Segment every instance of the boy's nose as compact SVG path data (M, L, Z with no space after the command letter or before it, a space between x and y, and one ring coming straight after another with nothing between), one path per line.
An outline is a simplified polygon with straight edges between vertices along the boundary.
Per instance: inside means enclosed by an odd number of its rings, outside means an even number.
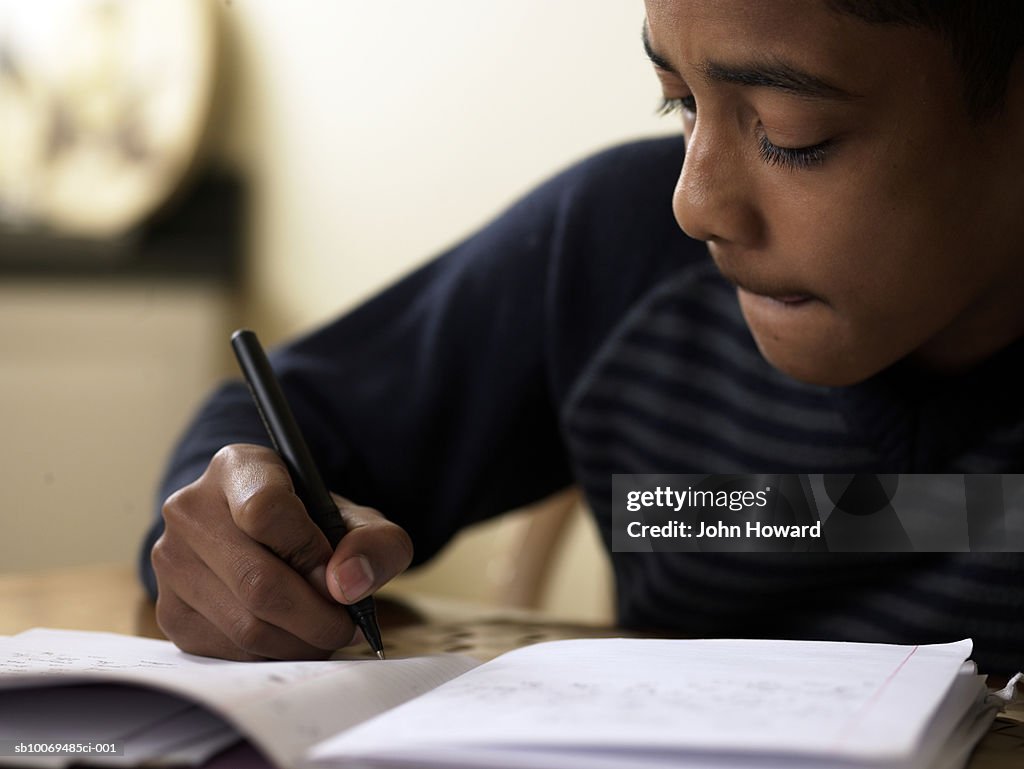
M695 130L687 143L686 157L673 195L673 210L679 226L692 238L712 242L728 242L754 247L763 234L763 225L753 201L752 189L743 164L743 153L735 148L730 148L712 134Z

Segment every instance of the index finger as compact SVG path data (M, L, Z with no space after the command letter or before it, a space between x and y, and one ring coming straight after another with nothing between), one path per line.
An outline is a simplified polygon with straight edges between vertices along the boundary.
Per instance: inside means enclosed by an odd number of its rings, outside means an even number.
M317 578L319 588L323 587L323 569L333 552L327 539L307 514L303 503L295 493L293 484L284 463L276 453L267 448L254 446L236 449L229 480L221 486L234 524L248 536L266 547L296 571L308 578Z

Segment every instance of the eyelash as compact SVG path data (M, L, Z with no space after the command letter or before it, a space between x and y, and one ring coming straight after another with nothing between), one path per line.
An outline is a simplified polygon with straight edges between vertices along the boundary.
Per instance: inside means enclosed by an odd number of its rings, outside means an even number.
M796 148L781 147L772 143L764 133L763 129L759 129L758 140L758 151L761 158L766 164L797 170L818 167L827 159L832 142L828 140L812 146ZM666 116L683 111L696 114L696 104L692 95L686 97L672 98L664 97L657 111L658 116Z
M693 96L672 98L663 97L656 113L660 117L668 116L677 112L684 111L692 113L696 113L696 104Z
M779 147L769 140L762 130L758 137L759 153L763 161L771 165L795 169L805 169L821 166L827 158L831 144L830 139L809 147L793 148Z

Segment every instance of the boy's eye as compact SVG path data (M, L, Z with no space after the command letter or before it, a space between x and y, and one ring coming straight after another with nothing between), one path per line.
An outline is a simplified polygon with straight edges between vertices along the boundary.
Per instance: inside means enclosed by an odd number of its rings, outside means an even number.
M833 142L828 140L804 147L783 147L770 142L763 128L759 125L757 131L758 152L762 160L769 165L799 170L820 166L826 160ZM696 116L697 108L693 95L683 97L663 97L657 115L666 116L681 111L690 117Z

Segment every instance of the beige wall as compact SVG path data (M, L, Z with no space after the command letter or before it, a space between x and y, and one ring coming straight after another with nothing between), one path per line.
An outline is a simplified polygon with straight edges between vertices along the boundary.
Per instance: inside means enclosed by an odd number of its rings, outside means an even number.
M139 284L103 285L18 280L0 286L0 573L102 562L125 562L134 559L142 534L152 514L160 466L170 446L201 397L223 370L221 353L228 330L229 303L223 291L196 283L167 286Z
M217 3L223 32L222 83L211 147L215 161L236 167L250 179L249 271L237 320L259 329L266 342L275 342L346 308L473 229L540 180L591 151L630 138L674 130L671 121L655 120L659 91L639 43L643 11L641 0L595 3L590 0L432 0L428 2L367 3L350 0L225 0ZM153 430L140 430L137 416L153 400L152 384L127 376L117 398L130 406L111 424L111 435L143 435L147 446L140 451L137 440L113 442L94 484L113 484L124 466L138 478L127 503L94 489L71 491L19 516L21 543L0 554L0 569L79 562L89 552L100 560L126 560L149 507L148 486L156 476L174 430L164 424ZM31 498L30 478L75 464L76 459L53 442L41 457L23 459L24 476L5 479L2 502L9 527L14 501ZM220 358L204 363L204 369L161 384L178 398L165 416L177 425L226 362ZM50 382L53 361L40 361L35 369L19 370L22 402L7 406L14 412L33 411L44 421L58 416L47 408L52 391L28 381ZM90 523L74 519L75 536L56 542L44 536L49 511L63 508L83 494L105 503L89 506ZM42 434L78 435L96 418L62 413ZM103 291L81 299L91 313L103 315ZM224 321L212 308L195 333L201 335ZM159 364L173 373L175 350ZM575 537L593 551L592 532ZM132 369L124 360L111 364L110 372ZM22 431L37 427L14 420ZM62 355L59 343L46 354ZM587 575L590 564L572 568Z
M350 305L481 224L540 180L592 151L626 139L673 130L672 122L655 118L660 90L639 42L644 9L640 0L595 3L589 0L443 0L368 3L343 0L232 0L222 11L232 64L225 124L216 142L218 154L254 174L253 267L249 310L273 338L288 334Z

